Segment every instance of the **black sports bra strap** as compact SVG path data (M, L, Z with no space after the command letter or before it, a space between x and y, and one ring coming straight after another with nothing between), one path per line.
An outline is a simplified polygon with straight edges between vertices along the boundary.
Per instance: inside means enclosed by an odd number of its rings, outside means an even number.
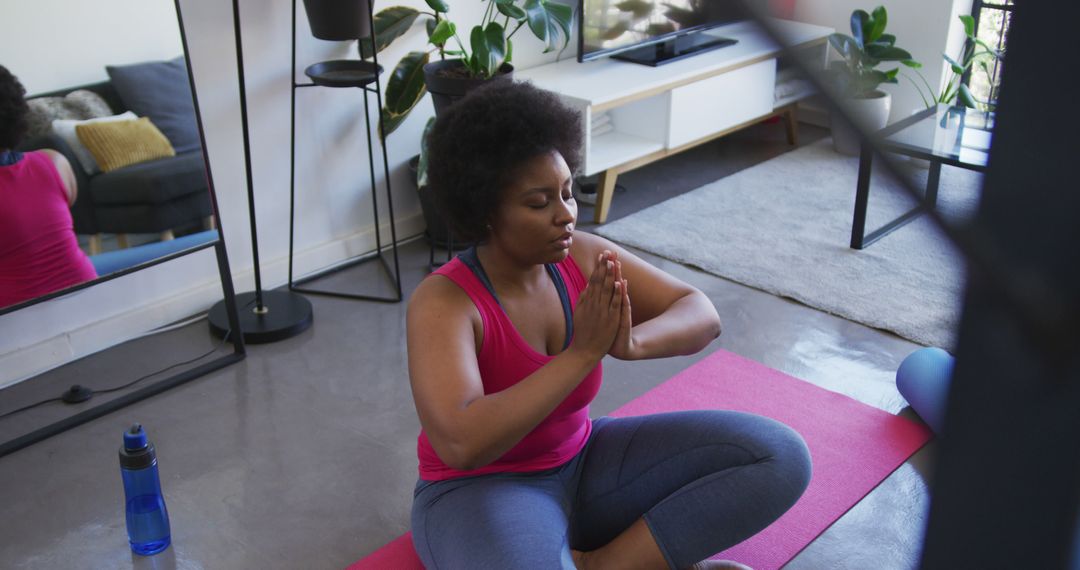
M545 264L545 268L556 288L563 311L565 323L565 339L563 350L569 347L573 334L573 320L569 292L561 274L555 264ZM491 283L479 260L475 246L467 249L458 256L465 265L469 268L485 287L499 306L502 307Z

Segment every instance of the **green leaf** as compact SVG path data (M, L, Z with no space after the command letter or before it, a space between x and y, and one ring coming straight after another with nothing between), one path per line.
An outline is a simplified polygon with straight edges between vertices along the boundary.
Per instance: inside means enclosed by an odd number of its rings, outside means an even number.
M429 39L431 43L437 46L440 46L453 37L456 32L456 26L448 20L441 20L435 27Z
M499 12L515 20L519 21L525 19L526 15L525 11L510 2L504 2L497 2L496 6Z
M891 61L912 60L911 54L905 50L892 46L884 46L880 44L870 44L866 46L866 53L875 59L882 61Z
M470 43L473 53L474 65L473 74L479 77L490 77L490 73L494 67L494 60L489 50L484 30L481 26L477 25L472 30L470 37Z
M409 53L400 60L387 80L385 95L385 107L393 114L406 114L416 105L426 92L423 70L423 66L429 62L429 54L424 51L414 51Z
M382 10L374 15L372 26L376 40L376 53L381 52L396 39L407 32L420 14L416 9L400 6L395 6ZM362 38L358 44L361 58L366 59L372 57L370 38Z
M965 35L970 38L974 38L974 18L970 15L960 15L958 17L962 23L965 31Z
M976 108L976 101L973 95L970 91L967 85L961 84L960 85L957 99L965 106L971 108Z
M950 64L952 71L958 75L962 75L967 67L962 65L951 58L947 55L943 54L944 59Z
M541 1L542 0L526 0L524 7L527 15L527 19L529 27L537 38L546 42L548 39L548 30L547 13Z
M891 34L886 34L882 33L875 41L879 43L885 44L891 46L895 44L896 39L895 35Z
M561 30L563 37L567 42L570 41L573 18L573 9L567 5L555 3L546 3L545 6L548 12L550 19L554 20Z
M507 50L506 45L505 31L501 24L494 22L490 22L487 26L484 32L491 64L489 75L493 77L505 59Z
M555 50L560 46L560 32L564 27L560 19L564 19L567 31L569 27L569 18L565 18L565 10L558 8L554 9L542 0L526 0L524 7L527 15L527 21L530 29L536 37L547 44L545 53ZM570 34L565 34L567 40Z
M883 34L887 24L888 19L886 10L883 6L879 6L873 10L870 29L863 32L868 34L863 39L865 43L874 42Z
M923 66L920 62L910 59L902 60L901 59L900 63L910 68L915 69L919 69Z
M507 37L506 43L507 41L507 45L506 56L505 61L508 63L512 62L513 50L513 45L511 39Z
M425 0L428 6L432 8L436 13L447 13L450 8L445 0Z
M427 34L430 42L430 38L438 24L441 20L437 20L432 18L428 18L425 23Z
M856 10L852 13L850 24L853 38L858 46L862 47L864 44L864 29L870 19L870 15L863 10Z

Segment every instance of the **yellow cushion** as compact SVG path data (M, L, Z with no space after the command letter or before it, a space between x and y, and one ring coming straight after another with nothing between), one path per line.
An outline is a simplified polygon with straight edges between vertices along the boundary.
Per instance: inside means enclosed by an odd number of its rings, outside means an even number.
M133 164L166 157L175 156L175 151L169 141L147 117L131 120L80 124L75 128L78 137L91 153L103 172L109 172Z

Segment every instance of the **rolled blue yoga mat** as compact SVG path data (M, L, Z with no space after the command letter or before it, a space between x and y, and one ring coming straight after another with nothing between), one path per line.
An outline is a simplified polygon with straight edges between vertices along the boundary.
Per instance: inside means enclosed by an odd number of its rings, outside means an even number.
M929 347L917 350L905 358L898 369L896 379L898 389L914 410L931 428L935 433L940 434L944 424L945 407L955 362L954 357L944 350L936 347Z

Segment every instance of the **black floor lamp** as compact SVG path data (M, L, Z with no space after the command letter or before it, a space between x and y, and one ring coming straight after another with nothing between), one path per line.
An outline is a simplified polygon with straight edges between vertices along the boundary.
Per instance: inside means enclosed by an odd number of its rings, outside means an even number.
M232 0L241 115L245 166L254 268L255 291L235 295L238 309L240 325L245 343L255 344L273 342L295 336L310 327L313 321L312 305L306 298L289 290L262 290L250 150L240 17L238 0ZM211 308L208 318L212 332L222 338L230 328L224 302L219 302Z

